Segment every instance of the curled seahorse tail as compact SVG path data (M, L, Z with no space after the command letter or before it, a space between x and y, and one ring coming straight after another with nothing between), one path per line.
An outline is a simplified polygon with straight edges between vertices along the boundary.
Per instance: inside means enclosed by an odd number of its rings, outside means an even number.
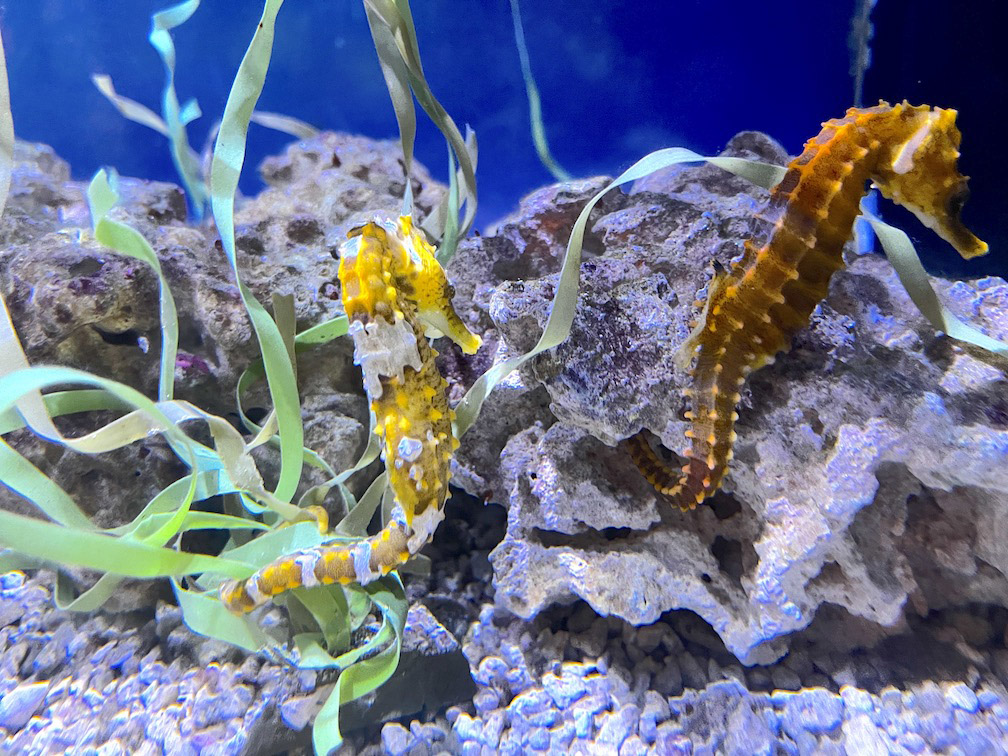
M629 455L645 479L650 483L662 494L675 500L679 505L683 506L679 499L679 495L685 483L685 476L679 469L671 467L655 452L642 431L626 439L622 442ZM692 506L684 506L683 509L692 509Z
M410 535L402 522L394 519L380 532L366 539L350 543L338 543L304 550L287 555L262 568L246 580L231 580L222 584L219 590L221 601L233 612L246 613L265 603L274 596L295 588L338 583L345 584L353 582L365 584L393 570L409 559L408 543Z

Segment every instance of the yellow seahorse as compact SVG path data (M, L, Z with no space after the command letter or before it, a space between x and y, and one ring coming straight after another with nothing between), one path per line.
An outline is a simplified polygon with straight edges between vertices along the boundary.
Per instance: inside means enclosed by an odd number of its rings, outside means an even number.
M867 180L871 180L886 197L907 208L967 259L987 253L988 247L961 224L960 212L968 196L967 180L957 168L961 135L955 124L956 110L880 102L876 107L848 110L844 117L825 122L819 135L806 143L803 153L791 162L783 179L774 189L765 216L776 219L768 241L761 246L747 240L741 260L711 281L700 321L679 352L684 361L691 361L691 386L684 390L690 399L687 463L680 471L669 468L640 433L626 440L626 446L641 472L659 490L685 510L693 508L719 488L732 456L739 392L749 372L772 362L778 352L789 348L792 336L808 323L812 310L826 296L831 275L844 266L841 254L857 216Z
M219 597L232 611L247 612L276 595L297 587L335 583L366 583L402 564L429 541L443 517L453 452L459 446L451 425L455 414L447 405L446 382L435 366L436 353L425 336L447 335L468 354L475 353L482 341L467 329L451 305L454 292L428 243L412 225L411 216L401 216L397 223L375 221L352 230L340 250L339 275L342 301L355 347L355 362L362 368L365 390L376 418L375 432L383 438L382 452L395 502L390 522L378 534L356 543L324 545L287 555L260 569L248 579L223 583Z

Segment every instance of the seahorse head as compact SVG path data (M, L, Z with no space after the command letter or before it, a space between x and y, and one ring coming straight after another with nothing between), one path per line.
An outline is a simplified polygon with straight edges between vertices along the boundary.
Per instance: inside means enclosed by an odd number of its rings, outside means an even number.
M892 149L890 164L880 166L879 173L873 177L884 195L910 210L926 225L947 241L966 259L986 254L989 245L979 239L962 224L960 214L969 194L966 177L959 172L958 163L961 134L955 123L957 111L949 109L907 106L893 108L899 114L900 136Z
M444 270L435 255L435 250L413 226L411 217L404 215L399 218L394 238L399 242L396 272L411 289L410 297L416 307L418 319L427 327L428 335L433 336L445 335L461 347L465 354L474 354L482 344L480 337L470 332L453 308L454 289L448 281Z

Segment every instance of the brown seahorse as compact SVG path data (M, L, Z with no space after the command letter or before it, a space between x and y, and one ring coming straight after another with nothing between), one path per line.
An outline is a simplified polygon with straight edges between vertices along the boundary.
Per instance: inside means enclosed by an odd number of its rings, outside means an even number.
M450 303L454 293L431 247L413 227L410 216L401 216L398 222L373 222L352 230L341 247L339 273L342 300L355 346L355 362L361 366L367 395L376 418L375 432L384 439L382 452L395 502L389 524L375 536L352 543L329 544L285 555L244 580L231 580L220 586L220 599L233 611L246 612L293 588L335 583L366 583L402 564L428 542L442 519L450 475L450 462L458 442L453 431L454 412L447 405L446 382L435 365L436 353L424 335L447 335L468 354L475 353L482 341L465 327Z
M765 216L775 219L768 241L761 246L749 239L739 260L730 271L718 273L708 285L708 294L698 323L679 351L681 364L690 364L691 385L683 391L690 399L687 462L680 470L669 468L640 432L624 442L641 472L657 489L687 511L706 499L720 486L732 456L739 392L750 372L773 362L777 353L790 347L792 336L808 323L815 306L826 297L831 276L844 266L841 252L850 235L868 179L888 198L910 210L967 259L987 253L988 246L964 227L959 215L968 196L967 179L957 168L961 135L955 124L957 111L905 103L891 106L882 101L877 107L848 110L844 117L825 122L819 135L808 141L772 193Z

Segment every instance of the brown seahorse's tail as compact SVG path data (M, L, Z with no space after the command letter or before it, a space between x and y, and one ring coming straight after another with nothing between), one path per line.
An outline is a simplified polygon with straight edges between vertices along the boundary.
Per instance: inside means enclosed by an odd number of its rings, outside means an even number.
M683 487L683 475L678 468L671 467L657 454L648 441L643 431L623 440L622 444L644 478L650 483L662 494L668 497L676 498Z
M697 401L692 412L692 426L685 432L691 446L685 453L688 459L683 469L682 490L678 496L681 508L692 508L712 495L719 487L732 458L732 446L736 437L733 425L738 416L735 410L735 402L726 397L724 391L720 391L715 395L709 397L709 403Z
M736 366L727 376L723 364L716 370L693 369L696 388L684 390L692 400L692 409L685 414L690 426L684 434L691 444L685 452L686 464L680 469L670 466L655 452L642 432L628 438L623 443L631 458L643 476L662 494L671 499L684 511L692 510L715 492L719 487L733 456L732 447L736 438L734 426L738 416L736 409L743 375L748 372L743 365Z
M401 565L411 556L408 547L409 534L405 525L398 520L393 520L383 530L366 540L322 546L293 553L280 558L262 568L246 580L230 580L221 585L219 593L222 602L233 612L246 613L265 603L273 597L295 588L337 583L346 584L353 582L365 584Z

